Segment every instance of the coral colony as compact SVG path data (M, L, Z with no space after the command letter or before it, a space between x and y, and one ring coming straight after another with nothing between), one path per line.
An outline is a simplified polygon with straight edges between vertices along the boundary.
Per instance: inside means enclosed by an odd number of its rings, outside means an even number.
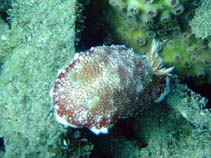
M58 73L58 77L51 91L51 96L53 100L54 104L57 121L63 125L78 128L88 128L97 135L103 133L103 134L108 133L108 129L117 121L122 118L132 117L136 113L142 110L151 103L160 101L169 93L169 75L173 68L171 67L167 69L162 66L162 61L158 54L160 47L159 42L153 40L152 47L145 57L134 54L133 50L121 45L102 46L94 47L84 52L75 54L74 60L70 62L70 64Z
M175 67L174 72L179 78L193 81L195 85L200 85L206 83L211 83L211 37L211 19L210 21L211 8L210 1L188 0L123 0L108 0L113 10L109 10L106 16L107 24L110 28L110 32L117 43L125 44L129 47L133 48L135 52L139 53L146 52L150 46L151 39L156 38L163 41L163 48L160 54L164 64Z

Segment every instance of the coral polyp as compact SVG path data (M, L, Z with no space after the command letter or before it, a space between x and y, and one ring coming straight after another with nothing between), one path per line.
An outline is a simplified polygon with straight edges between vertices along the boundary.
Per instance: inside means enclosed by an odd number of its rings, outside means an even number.
M187 24L187 15L189 15L191 11L188 9L195 7L192 1L186 0L175 0L157 1L149 0L151 1L145 0L134 0L118 1L110 0L109 3L111 7L106 15L108 24L115 40L116 41L124 44L134 49L138 52L145 52L150 45L150 41L154 38L161 38L165 37L169 34L176 34L180 33L181 29L186 22ZM184 24L180 24L185 20Z
M198 39L196 39L194 35L190 33L186 32L185 32L178 37L170 37L166 39L163 45L163 48L160 54L163 60L166 64L175 66L175 72L180 78L189 80L191 79L196 80L198 85L202 84L203 83L211 83L211 77L210 73L211 71L210 67L211 63L211 58L210 54L211 50L207 45L207 41L202 41Z
M210 8L209 2L205 1L175 0L155 1L151 0L131 0L119 1L110 0L109 3L112 9L109 10L109 19L107 19L112 34L115 42L127 45L128 47L132 47L135 51L141 54L145 53L149 47L151 39L156 38L161 40L164 44L161 52L161 56L165 64L175 66L175 73L182 79L194 80L198 86L202 83L211 83L210 54L211 48L209 24L210 24L209 16ZM195 10L196 14L194 15Z
M66 67L62 70L59 71L58 77L53 88L52 89L51 94L54 104L57 121L68 126L80 128L86 127L96 134L104 133L108 133L108 129L117 121L122 118L132 117L136 113L153 103L161 101L168 93L169 81L168 77L167 77L173 68L169 68L167 69L162 67L162 62L157 53L159 49L159 42L154 41L150 52L148 52L147 58L135 54L133 50L120 45L104 46L93 47L87 51L76 54L74 60Z

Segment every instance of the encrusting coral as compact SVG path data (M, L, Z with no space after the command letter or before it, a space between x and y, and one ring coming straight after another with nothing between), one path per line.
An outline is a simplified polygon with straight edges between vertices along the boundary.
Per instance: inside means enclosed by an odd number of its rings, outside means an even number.
M53 113L53 109L49 94L50 86L55 77L57 68L63 63L73 56L74 52L75 26L75 1L49 0L27 1L29 0L18 0L16 1L11 1L12 5L12 9L8 10L11 22L11 28L8 27L7 24L0 21L1 25L0 38L0 112L1 110L0 119L0 151L3 144L4 145L3 158L10 158L26 157L35 158L49 158L55 157L59 158L70 157L82 157L80 153L85 155L85 151L89 155L92 145L87 141L83 141L84 146L80 145L82 137L72 141L67 145L64 140L69 138L61 137L67 131L55 124ZM78 148L67 148L73 144ZM74 139L74 137L70 137L69 140Z

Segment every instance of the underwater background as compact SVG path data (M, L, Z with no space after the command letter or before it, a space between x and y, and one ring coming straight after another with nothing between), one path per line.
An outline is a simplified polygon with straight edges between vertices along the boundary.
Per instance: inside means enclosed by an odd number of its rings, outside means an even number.
M105 158L211 158L211 106L210 102L211 72L211 0L88 0L0 0L0 123L0 158ZM163 44L159 54L165 66L175 66L172 74L171 93L164 101L158 104L149 105L147 109L133 117L120 120L110 129L108 134L96 136L86 129L65 128L55 121L53 102L49 96L49 92L55 82L58 70L69 63L73 58L75 52L83 51L95 46L116 44L120 44L133 49L139 55L144 55L150 48L152 39L160 40Z

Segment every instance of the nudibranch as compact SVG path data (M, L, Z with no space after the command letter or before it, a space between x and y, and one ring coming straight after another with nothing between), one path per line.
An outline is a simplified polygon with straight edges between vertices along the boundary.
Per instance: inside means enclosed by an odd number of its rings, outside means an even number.
M147 52L145 57L135 54L133 50L122 45L100 46L93 47L86 51L80 53L76 53L73 60L63 70L59 70L58 76L50 93L53 101L57 121L63 125L78 128L88 128L97 135L103 133L103 134L108 133L108 129L116 122L120 119L134 116L134 114L142 110L147 106L156 102L160 102L169 92L169 76L173 68L174 67L166 68L162 67L162 61L158 54L160 49L160 45L158 41L153 40L151 50Z

